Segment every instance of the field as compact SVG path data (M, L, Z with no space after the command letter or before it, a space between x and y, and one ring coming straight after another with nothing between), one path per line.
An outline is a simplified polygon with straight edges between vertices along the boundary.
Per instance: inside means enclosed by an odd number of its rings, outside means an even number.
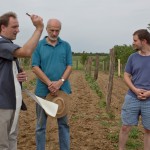
M69 114L68 113L70 127L71 137L71 150L117 150L118 146L118 136L121 124L120 117L120 112L121 108L127 88L124 83L122 78L114 77L114 83L112 96L111 109L110 113L106 113L105 109L106 107L105 98L107 91L108 78L108 74L99 72L99 76L97 82L103 94L101 98L97 95L95 91L91 89L89 83L85 79L85 75L83 71L75 70L71 73L70 80L72 88L72 91L70 103ZM36 150L35 139L35 125L36 121L35 110L35 102L25 95L24 96L24 100L28 108L25 112L21 111L19 125L18 150ZM56 119L49 117L47 124L47 131L46 150L59 150L58 137L58 132ZM127 150L143 150L143 143L142 145L143 138L143 132L140 124L138 128L133 128L132 134L131 134L129 139L128 144ZM31 71L27 71L29 77L28 82L24 83L24 87L27 87L30 91L34 91L35 83L35 76Z

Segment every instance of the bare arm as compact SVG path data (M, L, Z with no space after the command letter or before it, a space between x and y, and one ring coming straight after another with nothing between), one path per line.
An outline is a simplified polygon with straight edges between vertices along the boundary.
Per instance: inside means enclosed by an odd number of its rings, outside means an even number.
M137 88L134 86L131 80L131 75L129 73L125 72L124 75L124 80L126 84L129 88L130 89L136 94L138 98L143 99L146 97L143 97L143 93L147 91L146 90Z
M33 66L35 67L32 67L33 74L34 72L38 78L44 83L47 85L47 86L52 84L52 82L50 80L45 74L38 66Z
M125 72L124 75L124 80L126 84L129 88L130 89L134 92L136 91L136 89L131 80L131 75L129 73Z
M69 77L71 73L72 69L72 67L71 66L67 66L67 67L62 77L63 79L67 80Z
M63 82L60 78L58 81L53 81L52 84L49 84L48 89L53 93L57 92L63 84ZM67 66L66 70L65 71L62 76L63 79L66 80L68 79L71 73L72 69L72 67L71 66Z
M20 48L15 51L14 51L13 55L16 57L30 57L32 54L37 45L42 33L44 25L43 24L43 19L40 17L35 15L31 15L31 19L33 24L36 28L31 38L24 44L22 48Z

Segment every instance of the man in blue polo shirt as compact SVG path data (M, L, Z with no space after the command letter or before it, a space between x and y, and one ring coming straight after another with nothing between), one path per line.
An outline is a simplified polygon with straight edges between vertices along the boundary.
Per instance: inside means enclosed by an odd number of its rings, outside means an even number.
M13 43L12 40L15 40L17 35L19 32L19 25L18 21L17 16L14 12L9 12L0 16L0 137L1 135L0 142L0 150L17 150L17 143L18 123L18 119L21 106L26 106L22 104L22 100L21 87L20 82L25 81L26 74L20 70L19 65L17 58L20 57L30 57L35 48L38 42L43 30L43 22L42 18L35 15L31 15L30 17L32 21L33 24L36 28L32 36L28 42L21 47Z
M68 78L71 72L72 66L72 54L70 45L65 41L62 40L58 37L61 29L61 23L59 20L55 19L50 19L47 24L46 31L47 29L48 36L44 37L39 43L36 49L33 54L32 59L32 63L33 71L37 76L38 77L37 82L35 93L37 96L42 97L46 97L48 93L50 93L54 94L59 90L61 90L68 94L72 93L71 92L71 89L70 84L68 80ZM45 150L45 145L46 139L45 135L46 125L47 116L41 107L37 104L36 108L37 112L37 117L36 136L36 140L37 150ZM70 148L70 140L69 127L68 123L67 116L65 116L61 118L57 118L59 130L59 136L60 150L69 150Z

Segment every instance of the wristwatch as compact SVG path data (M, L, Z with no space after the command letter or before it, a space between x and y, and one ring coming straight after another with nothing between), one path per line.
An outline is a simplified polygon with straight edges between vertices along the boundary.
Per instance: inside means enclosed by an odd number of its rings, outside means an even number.
M66 80L63 78L61 78L61 81L64 82Z

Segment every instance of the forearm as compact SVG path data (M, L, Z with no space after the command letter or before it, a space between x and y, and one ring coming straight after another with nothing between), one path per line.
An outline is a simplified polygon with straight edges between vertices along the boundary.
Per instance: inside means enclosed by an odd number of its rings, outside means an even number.
M127 74L129 73L124 73L124 80L126 84L129 88L131 90L134 92L136 91L136 87L134 85L131 80L131 75Z
M70 75L72 70L72 66L67 66L66 70L65 71L62 76L63 79L66 80L68 79Z
M124 73L124 79L126 84L129 88L131 90L139 97L139 96L143 96L143 92L144 94L147 90L142 89L135 87L131 80L131 75L127 73Z
M34 72L36 76L44 83L48 86L52 84L52 82L50 80L45 74L38 66L33 66L35 67L32 67L33 74Z
M32 36L23 46L24 47L22 47L14 52L14 56L17 57L31 57L31 56L37 45L39 41L40 37L42 33L43 28L42 30L42 28L39 28L35 30Z
M136 88L131 81L132 80L125 80L125 82L129 89L133 91L134 93L136 89Z

